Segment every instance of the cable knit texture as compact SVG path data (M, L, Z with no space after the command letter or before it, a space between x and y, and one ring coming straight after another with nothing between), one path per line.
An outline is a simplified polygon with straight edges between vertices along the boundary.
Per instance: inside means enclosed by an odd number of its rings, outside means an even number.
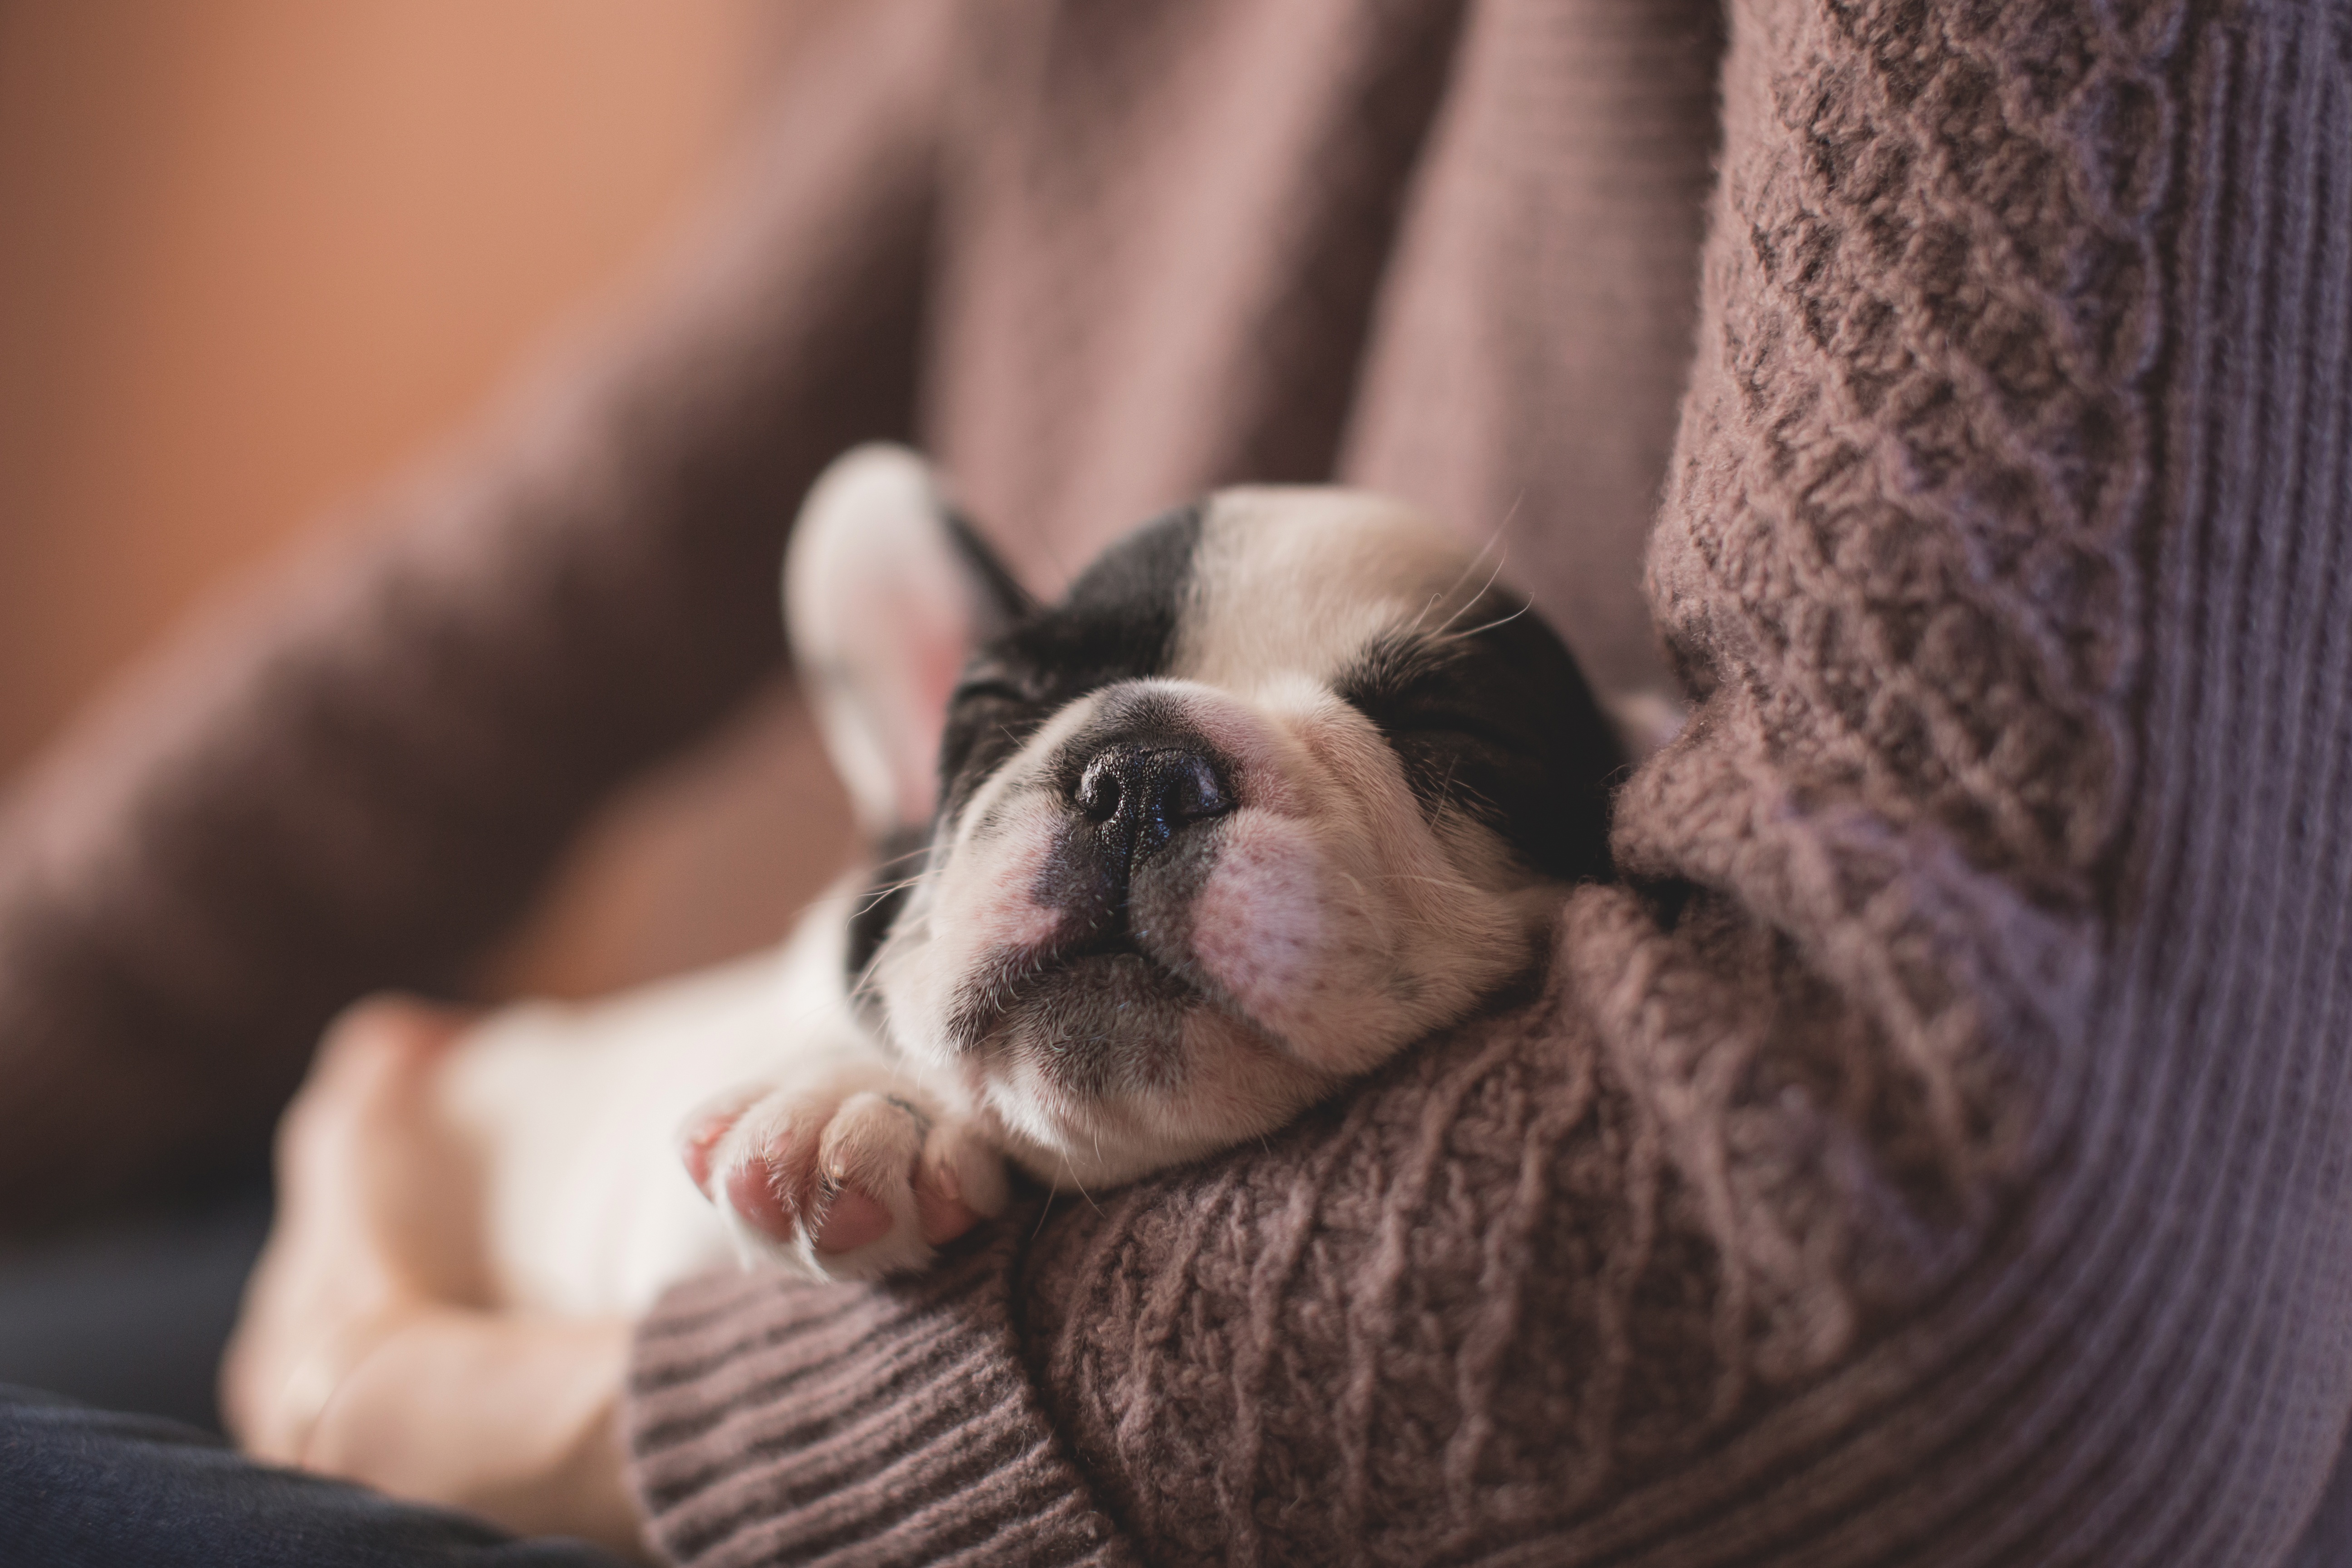
M461 516L429 500L332 579L339 627L289 602L166 745L63 755L55 776L133 779L91 814L22 806L0 884L0 1045L73 1099L152 1058L173 1083L236 1022L277 1053L197 1108L140 1106L108 1151L194 1146L197 1110L255 1113L329 996L467 946L600 784L742 690L769 647L736 575L773 560L752 521L849 428L916 417L1024 572L1048 588L1134 517L1213 482L1338 474L1420 498L1503 553L1629 716L1675 679L1690 716L1619 794L1616 879L1570 898L1541 994L1420 1049L1265 1144L1096 1198L1033 1203L919 1282L847 1289L728 1276L674 1290L641 1331L628 1411L639 1490L658 1542L682 1563L2283 1563L2352 1555L2345 1481L2327 1493L2352 1388L2352 5L2273 0L1145 0L862 6L785 108L752 207L773 216L535 430L475 458ZM404 772L328 790L314 762L390 734ZM457 647L503 709L403 669ZM643 665L616 709L556 657ZM173 921L207 896L246 911L194 948ZM39 1160L0 1139L0 1193L27 1207ZM465 847L497 823L538 826L480 871ZM376 911L287 945L285 922L319 907ZM428 689L451 716L401 728ZM128 1033L117 994L158 997Z

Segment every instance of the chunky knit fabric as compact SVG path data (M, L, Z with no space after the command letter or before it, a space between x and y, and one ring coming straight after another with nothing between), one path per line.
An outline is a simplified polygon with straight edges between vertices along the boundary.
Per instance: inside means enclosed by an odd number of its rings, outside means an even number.
M741 691L773 651L763 611L784 499L834 446L917 419L1028 574L1046 587L1128 521L1215 481L1339 474L1419 497L1506 554L1629 711L1658 691L1650 615L1690 716L1620 793L1616 880L1570 899L1541 996L1427 1047L1265 1144L1097 1198L1033 1205L916 1284L843 1290L736 1276L682 1286L643 1328L630 1410L638 1483L657 1540L683 1563L2278 1563L2320 1505L2352 1394L2352 7L2278 0L1745 0L1719 21L1699 0L1050 4L863 8L792 93L738 227L664 314L211 662L167 725L82 742L17 816L0 886L0 1049L53 1110L10 1099L0 1189L24 1208L60 1162L194 1148L225 1114L258 1118L323 1006L362 984L446 973L511 905L587 799ZM1652 516L1644 613L1633 563Z

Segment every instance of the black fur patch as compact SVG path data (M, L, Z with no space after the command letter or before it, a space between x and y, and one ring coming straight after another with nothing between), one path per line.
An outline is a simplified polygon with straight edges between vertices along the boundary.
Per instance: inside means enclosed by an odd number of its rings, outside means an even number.
M976 652L950 701L940 751L942 814L951 820L972 792L1054 712L1082 695L1115 682L1164 674L1171 657L1202 531L1202 510L1197 503L1163 515L1126 538L1082 574L1061 602L1029 615Z
M950 539L989 595L1003 620L1008 624L1018 621L1035 612L1036 602L1013 576L967 518L951 510L941 518Z
M914 879L923 871L929 839L923 829L905 829L889 835L877 848L877 861L872 883L859 899L848 921L845 976L853 996L858 995L866 976L908 898Z
M1461 616L1470 632L1399 635L1370 647L1339 683L1339 694L1369 717L1394 750L1426 816L1450 807L1468 812L1503 837L1528 868L1556 879L1600 879L1609 876L1609 787L1627 759L1566 646L1535 613L1514 596L1492 590Z

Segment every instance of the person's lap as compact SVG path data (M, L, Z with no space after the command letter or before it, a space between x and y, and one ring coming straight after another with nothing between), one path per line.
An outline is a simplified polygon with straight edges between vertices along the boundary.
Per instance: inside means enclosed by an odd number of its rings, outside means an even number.
M215 1397L216 1371L246 1279L266 1235L271 1206L268 1181L258 1174L184 1197L166 1208L106 1218L68 1235L0 1247L0 1382L66 1394L94 1405L168 1416L207 1430L219 1430Z
M0 1563L61 1568L391 1568L394 1564L475 1568L618 1568L618 1560L583 1542L555 1539L519 1542L465 1516L396 1501L363 1489L249 1462L213 1435L160 1416L105 1411L33 1391L0 1386Z
M247 1462L216 1436L214 1373L269 1216L267 1186L256 1181L163 1214L117 1220L73 1236L0 1251L0 1568L143 1568L152 1565L351 1568L395 1563L498 1568L614 1568L617 1560L576 1541L515 1542L476 1520L395 1501L360 1488Z

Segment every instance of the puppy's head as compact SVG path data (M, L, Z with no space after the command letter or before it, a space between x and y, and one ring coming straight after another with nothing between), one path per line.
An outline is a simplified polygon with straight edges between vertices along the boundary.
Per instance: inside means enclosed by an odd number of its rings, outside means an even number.
M887 849L881 886L854 925L850 964L890 1040L936 1094L999 1131L1015 1158L1049 1182L1113 1183L1259 1133L1476 1005L1531 966L1566 880L1606 874L1606 779L1620 761L1616 742L1559 640L1449 535L1398 502L1331 489L1234 489L1143 526L1096 562L1055 605L1034 605L943 503L930 474L910 453L870 447L842 459L814 491L795 535L786 584L795 650L866 828Z

